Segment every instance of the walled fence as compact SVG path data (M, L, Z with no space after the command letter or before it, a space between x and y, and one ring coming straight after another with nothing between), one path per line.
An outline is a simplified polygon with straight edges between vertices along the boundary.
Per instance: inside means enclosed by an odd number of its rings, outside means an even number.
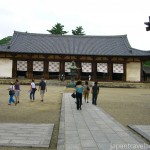
M150 83L146 83L132 82L98 82L98 85L101 87L116 88L150 88ZM55 80L46 80L47 85L56 86L66 86L70 84L70 81L68 80L63 81ZM11 82L15 82L15 79L0 79L0 84L10 84ZM20 84L23 85L30 85L31 81L31 79L19 79ZM95 83L93 81L89 81L89 85L91 86ZM38 85L40 81L41 80L35 80L36 85Z

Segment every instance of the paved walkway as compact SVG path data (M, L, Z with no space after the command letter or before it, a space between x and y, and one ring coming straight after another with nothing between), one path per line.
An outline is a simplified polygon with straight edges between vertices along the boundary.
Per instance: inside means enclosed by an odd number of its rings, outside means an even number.
M43 147L48 148L50 144L51 137L53 130L54 124L26 124L8 123L1 123L0 126L0 146L7 146L26 147Z
M129 125L129 127L138 133L146 139L148 139L146 140L150 142L150 125Z
M59 134L58 141L57 150L116 150L126 150L128 149L133 150L137 150L141 149L142 146L144 148L141 150L147 150L148 145L144 143L141 139L132 134L130 131L115 120L100 108L90 103L87 103L83 102L82 109L83 110L77 110L76 107L75 101L76 100L71 97L71 93L64 93L63 95L60 122Z

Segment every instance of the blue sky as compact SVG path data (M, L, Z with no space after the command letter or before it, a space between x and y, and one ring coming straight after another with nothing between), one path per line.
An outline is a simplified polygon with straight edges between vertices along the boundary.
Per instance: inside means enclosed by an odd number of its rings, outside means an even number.
M150 50L150 31L148 32L146 31L144 23L149 21L150 11L150 0L23 0L0 0L0 39L13 34L14 31L17 31L35 33L49 34L46 30L52 28L56 23L60 23L64 26L64 30L69 31L68 35L73 33L70 31L78 26L82 26L87 36L88 35L122 35L127 34L130 43L132 47L142 50Z

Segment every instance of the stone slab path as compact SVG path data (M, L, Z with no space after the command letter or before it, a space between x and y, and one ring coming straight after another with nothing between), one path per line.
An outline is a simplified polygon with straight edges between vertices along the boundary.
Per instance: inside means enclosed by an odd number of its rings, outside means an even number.
M90 103L85 103L83 100L82 110L77 110L76 107L75 101L76 100L71 97L71 93L64 93L63 95L62 102L61 115L60 120L59 135L58 139L57 150L113 150L117 149L117 150L121 149L122 150L124 147L124 150L129 149L129 145L131 150L132 149L137 150L140 148L139 147L143 146L143 150L147 150L149 148L145 147L144 147L144 143L140 138L136 136L126 128L119 123L113 118L100 108ZM137 147L132 147L135 146Z
M12 146L19 147L43 147L47 148L49 147L52 134L53 130L54 124L24 124L4 123L0 123L0 146L9 146L14 147Z
M129 127L138 133L142 136L147 140L150 142L150 125L129 125Z

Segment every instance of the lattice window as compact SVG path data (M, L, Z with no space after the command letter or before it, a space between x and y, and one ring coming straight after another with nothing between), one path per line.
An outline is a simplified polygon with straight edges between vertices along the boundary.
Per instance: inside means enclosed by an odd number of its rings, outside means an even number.
M97 63L97 72L108 73L108 64L106 63Z
M44 69L44 62L42 61L33 61L33 71L43 71Z
M17 61L17 71L27 71L27 61Z
M92 71L92 67L91 63L81 63L82 68L82 72L91 72Z
M70 69L69 69L72 64L72 62L65 62L65 72L70 72Z
M50 60L49 65L49 72L59 72L60 64L60 62L51 62Z
M123 66L123 64L113 64L113 73L124 73Z

